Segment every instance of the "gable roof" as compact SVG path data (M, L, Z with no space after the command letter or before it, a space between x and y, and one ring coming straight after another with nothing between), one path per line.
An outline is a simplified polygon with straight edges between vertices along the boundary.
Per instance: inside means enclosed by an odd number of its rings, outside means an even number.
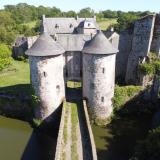
M64 53L65 51L59 43L53 40L53 39L48 33L44 33L40 35L40 36L29 50L27 50L25 54L31 56L46 56L59 55Z
M57 36L57 40L62 46L66 51L82 51L83 48L85 43L87 43L85 42L91 39L91 36L89 36L81 34L58 34Z
M42 27L41 25L43 31L47 32L51 35L53 35L57 33L63 34L70 33L74 33L76 28L78 27L81 22L85 20L89 21L94 24L97 28L99 28L97 23L96 22L95 18L76 18L78 19L74 18L43 18L42 25Z
M114 54L118 52L118 50L112 46L112 45L102 32L98 32L100 33L97 33L95 37L91 40L87 42L86 43L84 46L83 51L84 53L93 54Z

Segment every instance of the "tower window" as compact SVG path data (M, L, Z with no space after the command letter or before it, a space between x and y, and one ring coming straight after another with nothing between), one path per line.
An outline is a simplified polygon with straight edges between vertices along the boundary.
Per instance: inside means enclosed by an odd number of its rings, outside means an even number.
M70 24L70 28L74 27L73 26L73 24Z
M104 102L104 97L101 97L101 102Z
M43 76L46 77L47 77L47 73L45 72L43 72Z
M60 91L60 86L58 84L56 87L57 92L59 93Z
M102 68L102 73L105 73L105 68Z
M55 28L59 28L59 25L57 24L56 23Z

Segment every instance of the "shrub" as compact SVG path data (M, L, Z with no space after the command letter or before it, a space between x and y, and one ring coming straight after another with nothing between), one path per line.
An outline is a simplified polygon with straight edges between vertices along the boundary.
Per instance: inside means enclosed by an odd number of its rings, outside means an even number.
M150 75L155 73L155 68L153 64L147 63L143 63L145 64L140 64L139 67L140 71L145 74L148 75L146 74Z
M156 73L159 72L160 72L160 60L158 60L154 62L154 65Z
M9 58L11 55L11 51L7 45L5 44L0 44L0 58Z
M114 110L116 111L120 109L128 100L132 98L138 93L141 91L141 87L139 86L127 86L119 87L121 86L116 86L115 89L115 93L113 98L113 102Z
M12 58L0 58L0 71L1 71L10 65L12 61Z

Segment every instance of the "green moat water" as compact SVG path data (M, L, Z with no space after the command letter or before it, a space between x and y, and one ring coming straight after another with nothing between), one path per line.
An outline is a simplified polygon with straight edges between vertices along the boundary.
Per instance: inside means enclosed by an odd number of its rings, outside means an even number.
M21 159L21 157L30 137L32 133L32 129L28 123L21 121L8 118L7 118L0 116L0 159L3 160L17 160Z
M96 145L97 150L98 160L128 160L132 155L133 154L135 145L137 140L140 140L144 138L148 132L148 130L150 126L150 122L151 120L149 116L147 117L141 116L143 117L126 117L114 120L108 125L103 127L92 125L92 128Z
M8 118L0 116L0 160L41 160L54 159L55 150L56 146L57 134L55 134L49 135L42 131L37 130L33 130L29 124L29 123L18 120ZM58 132L55 129L54 132Z

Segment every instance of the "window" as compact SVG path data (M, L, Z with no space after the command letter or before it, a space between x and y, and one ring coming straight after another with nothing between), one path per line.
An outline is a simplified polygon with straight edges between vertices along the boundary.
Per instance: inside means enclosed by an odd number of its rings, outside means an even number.
M47 75L47 73L45 72L43 72L43 76L46 77Z
M60 86L58 85L57 84L56 89L60 89Z
M105 68L102 68L102 73L105 73Z
M74 27L73 26L73 24L70 24L70 28Z
M104 97L101 97L101 102L104 102Z
M56 87L56 90L59 94L60 90L60 86L58 84Z
M59 25L57 24L56 23L55 28L59 28Z

